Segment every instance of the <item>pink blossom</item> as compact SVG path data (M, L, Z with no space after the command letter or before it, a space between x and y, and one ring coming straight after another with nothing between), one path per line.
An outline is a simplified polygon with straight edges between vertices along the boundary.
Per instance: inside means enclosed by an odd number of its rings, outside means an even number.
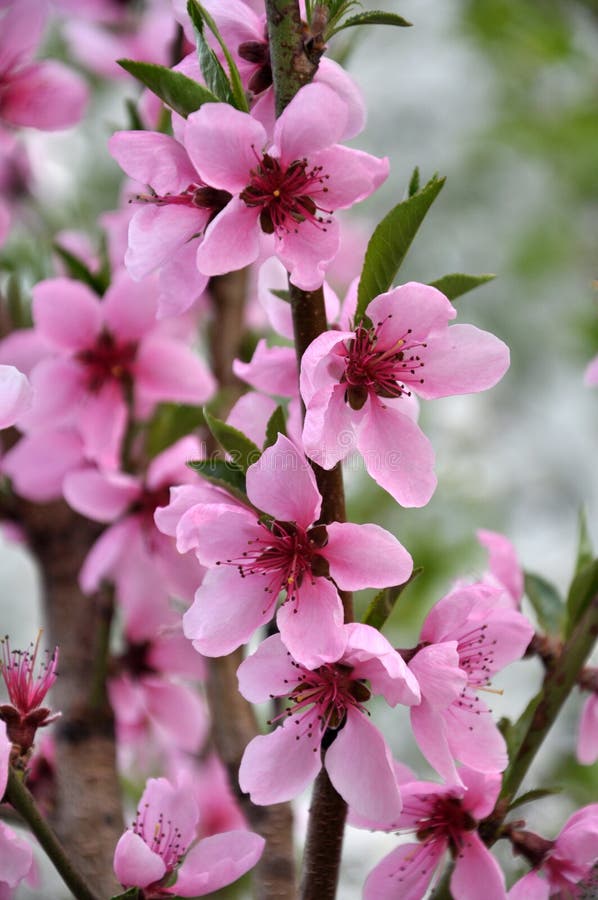
M547 900L551 896L568 897L586 896L582 889L582 884L591 877L592 870L598 862L598 804L592 804L576 811L567 821L557 838L552 842L546 842L546 852L541 854L533 869L513 886L508 894L509 900Z
M124 272L118 275L102 301L84 284L63 278L49 279L36 285L33 290L33 313L36 334L46 342L49 353L31 372L31 383L37 391L34 406L25 423L29 430L52 426L73 427L81 436L86 457L109 469L117 466L128 417L127 397L132 392L133 410L139 419L149 416L158 401L170 401L200 404L210 397L214 388L214 380L207 368L187 346L161 332L155 322L156 296L144 285L134 284Z
M478 542L489 552L489 574L483 579L489 583L505 589L511 598L515 609L519 607L524 591L524 574L520 565L514 545L503 535L496 532L480 529L477 533Z
M41 632L36 641L27 651L11 650L8 638L3 638L0 643L2 657L0 661L0 671L8 693L8 703L0 704L0 719L5 722L8 735L12 743L19 747L22 754L26 754L33 745L37 729L53 722L61 713L52 714L50 709L42 705L46 695L55 681L58 652L57 647L50 656L46 650L46 660L40 664L41 673L36 671Z
M411 721L415 737L424 756L446 781L459 784L459 772L455 766L454 758L476 771L489 774L503 771L508 762L505 742L494 722L489 709L478 695L479 691L488 691L491 677L512 661L521 658L533 636L532 624L520 613L512 608L509 599L499 590L483 584L458 587L438 602L427 616L421 633L422 647L411 660L410 667L418 679L422 694L422 703L411 711Z
M208 837L195 844L199 813L195 799L186 786L174 786L163 778L149 780L141 798L134 824L121 837L115 849L114 868L117 878L124 887L136 886L144 889L144 897L148 899L172 895L186 897L203 896L231 883L253 867L261 855L264 844L262 837L247 831L234 831Z
M469 325L447 326L457 313L446 297L433 287L412 282L380 295L370 302L366 312L373 326L360 325L355 331L333 331L322 334L312 342L302 358L300 386L306 412L303 440L307 454L325 468L330 469L354 448L361 453L368 473L403 506L424 506L435 490L434 457L431 445L414 421L414 411L410 403L412 391L425 399L484 390L496 384L509 366L509 351L505 344L494 336Z
M250 115L223 104L206 104L188 117L184 137L186 149L203 182L218 190L230 193L233 198L208 226L197 256L198 269L208 275L215 275L243 267L256 260L260 252L260 235L274 235L274 251L290 273L293 283L304 290L313 290L322 283L324 271L337 252L339 244L339 225L330 215L336 210L348 207L370 195L388 175L388 162L335 143L342 137L347 118L346 106L333 91L321 84L310 84L301 89L277 120L271 142L263 125Z
M584 383L588 386L593 386L598 384L598 355L589 363L586 369L584 377Z
M0 823L0 895L10 897L10 889L17 887L20 882L31 874L34 865L31 845L1 821ZM8 737L5 723L0 720L0 802L5 792L8 779L8 772L12 747L12 742Z
M87 89L81 77L56 60L32 62L31 58L41 40L46 18L46 4L35 0L15 0L0 19L0 118L11 125L30 126L45 130L54 130L69 127L80 120L87 100Z
M592 765L598 758L598 694L593 692L586 699L584 703L580 720L577 747L577 758L580 763L584 765Z
M476 830L478 822L492 811L500 789L501 780L499 775L484 775L463 768L460 772L464 787L449 787L427 782L413 782L401 785L403 808L398 825L401 830L415 832L418 843L401 844L378 864L367 878L364 889L364 900L420 900L424 897L437 869L449 850L455 863L450 882L451 895L460 900L478 900L483 893L484 900L506 900L504 877L497 862L482 842Z
M26 376L13 366L0 365L0 429L13 425L30 408L32 401L32 389Z
M381 734L369 721L365 704L373 692L382 694L390 705L418 703L420 698L417 683L398 653L377 630L363 624L346 624L340 629L345 639L345 648L335 660L311 670L294 660L279 635L271 636L261 643L257 651L242 663L238 671L240 691L251 702L264 702L273 697L288 697L288 707L272 721L282 720L282 725L269 734L255 737L245 750L239 772L240 789L249 793L254 803L267 805L291 799L309 784L323 764L334 787L356 812L371 819L382 820L389 826L395 823L400 812L401 802L391 754Z
M184 616L184 631L201 653L210 656L224 655L246 642L257 628L272 619L280 592L286 591L286 598L277 613L277 623L286 645L294 657L309 668L340 658L346 639L342 631L343 611L337 588L349 590L403 583L412 571L412 559L393 535L378 526L334 522L325 526L315 524L320 516L321 499L312 469L299 449L281 434L276 441L247 472L247 494L250 502L265 515L238 504L225 503L193 506L182 516L177 528L178 548L184 552L194 546L200 562L209 569L195 596L194 604Z

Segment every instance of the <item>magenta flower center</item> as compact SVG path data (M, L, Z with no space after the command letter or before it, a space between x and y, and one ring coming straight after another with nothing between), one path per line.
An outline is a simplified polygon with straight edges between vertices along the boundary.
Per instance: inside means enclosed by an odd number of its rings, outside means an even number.
M112 381L127 382L131 380L132 368L137 351L137 344L133 342L118 343L114 337L108 331L103 331L99 336L94 346L78 353L76 358L86 369L88 389L93 392L99 391L106 383Z
M216 561L216 565L235 565L238 569L241 577L260 576L264 579L264 592L268 597L266 609L275 603L281 591L286 589L288 601L295 602L299 599L297 593L306 575L312 578L318 575L328 575L327 561L317 551L325 545L327 538L324 526L316 526L305 531L294 523L274 521L269 529L259 522L259 536L247 541L247 549L243 551L240 558Z
M56 679L56 668L58 660L58 652L57 647L51 655L45 650L45 659L39 663L39 670L36 674L36 668L40 636L34 644L30 645L30 650L25 651L17 650L11 650L7 636L0 641L2 658L0 662L0 668L7 690L10 702L21 716L26 716L41 705L47 693Z
M182 842L182 833L170 819L165 819L163 813L159 814L157 821L148 822L148 810L149 804L146 804L142 811L138 810L132 827L135 834L139 835L148 847L163 860L167 870L164 877L171 873L181 861L186 852L187 848Z
M484 686L488 684L494 667L494 648L497 643L496 639L490 640L487 635L487 625L483 624L460 637L457 648L460 667L466 671L469 677L469 684L475 686Z
M298 671L297 682L288 696L289 704L281 715L270 721L272 723L291 716L298 729L296 736L297 740L304 738L310 741L314 739L314 752L319 749L322 737L328 729L337 730L344 724L347 708L354 708L365 714L366 710L363 704L371 695L370 690L364 682L353 677L351 667L340 664L326 664L312 671L293 661L293 665Z
M410 391L405 387L409 384L422 384L424 380L421 371L424 365L416 350L425 348L427 344L411 339L412 329L407 329L401 338L390 348L382 351L377 349L378 338L377 329L373 327L369 329L359 326L356 331L354 339L345 344L341 354L346 356L346 367L341 382L346 384L345 399L353 409L361 409L370 395L375 395L387 398L397 398L405 394L410 396Z
M279 160L265 153L250 174L251 178L249 185L241 192L240 197L247 206L260 208L260 224L263 231L269 234L276 233L279 237L286 233L298 233L298 225L307 221L326 231L325 225L331 222L320 213L330 215L331 211L320 206L319 201L328 190L325 183L329 178L328 174L323 174L321 165L309 168L307 159L297 160L286 166Z

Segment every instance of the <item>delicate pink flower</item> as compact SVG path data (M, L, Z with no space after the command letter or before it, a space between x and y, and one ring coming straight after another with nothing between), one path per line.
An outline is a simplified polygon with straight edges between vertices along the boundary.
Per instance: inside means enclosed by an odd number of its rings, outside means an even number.
M580 720L577 747L577 758L580 763L584 765L592 765L598 758L598 693L593 692L585 700Z
M4 823L0 821L0 897L11 897L10 889L15 888L24 879L31 874L34 864L31 846ZM6 790L12 745L12 740L8 737L5 723L0 720L0 802Z
M87 100L87 89L81 77L57 61L30 62L41 39L46 17L46 5L38 0L15 0L0 19L0 117L10 124L18 126L30 126L45 130L54 130L69 127L80 120Z
M240 691L251 702L264 702L273 697L288 697L289 703L282 714L272 721L282 720L282 726L268 734L254 738L245 750L239 772L240 789L249 793L254 803L267 805L291 799L309 784L323 765L337 791L356 812L371 819L382 820L389 826L395 823L400 812L401 802L391 754L381 734L369 721L365 704L373 692L382 694L390 705L418 703L420 698L417 683L398 653L377 630L362 624L346 624L340 629L345 639L344 651L334 660L311 671L292 658L279 635L271 636L261 643L257 651L242 663L238 671Z
M200 562L209 569L195 596L195 601L184 617L184 630L199 651L209 656L224 655L247 641L256 629L273 617L280 592L286 591L286 599L277 612L277 623L286 645L294 657L309 668L338 659L346 642L342 631L343 611L337 588L349 590L403 583L412 570L412 559L392 534L373 524L331 523L325 526L315 524L320 516L321 500L312 469L294 444L281 435L247 471L247 496L263 515L239 504L214 504L193 506L182 517L177 528L179 550L184 552L194 546Z
M0 719L5 722L8 735L12 743L20 748L21 754L25 754L33 745L37 728L50 725L61 713L52 714L49 708L41 705L56 678L56 668L58 660L57 647L50 656L46 650L46 660L40 664L41 672L36 672L37 658L41 633L29 651L11 650L8 638L3 638L0 642L2 657L0 661L0 672L5 683L8 694L8 703L0 705Z
M524 591L524 574L520 565L514 545L503 535L496 532L480 529L477 533L478 542L489 552L489 567L491 572L483 579L489 583L505 589L511 598L515 609L519 607Z
M515 884L508 893L509 900L547 900L551 896L568 897L594 896L583 892L582 884L591 878L592 871L598 862L598 804L592 804L576 811L568 820L556 839L552 842L542 841L546 845L545 852L541 852L532 870ZM514 843L517 849L517 832Z
M121 837L115 849L114 868L117 878L124 887L139 887L144 889L144 897L148 899L172 895L187 897L202 896L230 884L254 866L262 853L264 842L262 838L248 831L234 831L209 837L195 844L199 813L195 799L186 786L175 787L163 778L149 780L142 796L134 823Z
M342 137L347 118L346 106L333 91L321 84L310 84L301 89L277 120L271 142L263 125L250 115L223 104L206 104L187 118L184 138L187 151L203 182L218 190L230 193L233 198L208 226L197 256L198 269L206 274L215 275L243 267L256 260L260 251L260 235L275 235L275 252L290 273L293 283L306 290L313 290L322 283L324 271L337 252L339 244L339 225L330 215L336 210L348 207L370 195L388 175L388 162L335 143Z
M477 584L455 589L436 604L426 618L421 634L423 646L410 661L410 667L418 679L422 694L422 703L411 711L411 721L416 740L425 757L446 781L459 784L459 770L455 767L454 758L476 771L488 774L503 771L508 762L506 746L488 708L478 695L478 691L490 690L488 686L493 675L514 660L521 658L533 636L532 624L520 613L512 608L504 593L487 585Z
M413 782L401 785L403 809L397 828L415 833L418 843L401 844L378 864L367 878L364 889L364 900L420 900L424 897L438 867L449 850L455 863L450 882L451 895L460 900L479 900L481 895L487 900L506 900L504 877L497 862L482 842L476 830L478 822L492 811L500 789L501 780L499 775L485 775L462 768L460 772L464 788L444 786L428 782Z
M373 326L360 325L355 331L328 331L314 340L303 356L301 368L301 393L307 409L303 437L307 454L325 468L330 469L355 447L361 453L368 473L403 506L422 506L428 502L435 488L434 455L430 444L413 419L414 411L409 402L412 391L426 399L484 390L496 384L509 366L509 351L505 344L494 336L469 325L446 326L457 313L446 297L433 287L411 282L376 297L365 310Z
M13 366L0 365L0 429L13 425L30 408L32 401L32 389L26 376Z
M68 472L84 465L85 458L83 441L78 431L73 427L54 429L50 427L41 429L25 435L6 453L1 462L1 471L11 479L12 486L16 493L25 498L34 502L47 502L61 498L64 477Z
M215 382L205 365L184 343L163 334L155 323L155 295L144 285L134 284L124 272L118 275L102 301L84 284L63 278L44 280L33 288L33 314L36 332L46 343L51 353L32 370L31 380L36 392L34 407L24 423L29 430L45 427L74 427L82 437L86 457L108 468L116 468L128 418L127 397L132 392L133 412L140 418L148 417L157 402L165 401L201 404L211 396Z
M584 377L584 383L588 386L593 386L598 384L598 355L589 363L586 369Z

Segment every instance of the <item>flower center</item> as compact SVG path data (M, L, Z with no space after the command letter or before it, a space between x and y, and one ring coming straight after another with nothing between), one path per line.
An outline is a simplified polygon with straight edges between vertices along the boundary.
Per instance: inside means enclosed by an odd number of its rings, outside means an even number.
M294 661L292 662L298 673L296 685L288 696L289 704L280 715L269 721L269 725L292 716L298 728L297 739L304 737L311 741L315 737L313 751L319 750L322 737L327 729L338 730L345 722L346 712L349 707L357 709L363 713L367 712L363 704L372 695L365 682L352 678L352 668L341 664L326 664L314 670L309 670Z
M280 237L285 233L298 232L297 226L306 221L326 231L325 225L332 221L319 214L331 215L331 211L318 205L319 197L327 192L326 182L330 176L322 173L322 167L317 165L309 170L307 159L297 160L286 167L277 159L264 152L260 161L250 172L251 179L249 185L240 193L240 198L248 207L261 207L260 224L263 231L269 234L275 233Z
M155 853L162 858L167 870L165 877L173 871L185 855L187 848L182 842L182 833L170 819L166 820L162 812L153 824L148 821L147 812L149 804L145 804L143 810L138 810L132 827L135 834L139 835L149 848Z
M93 392L99 391L106 382L113 381L125 382L130 380L132 367L137 351L137 344L133 342L118 344L113 336L108 332L104 331L99 336L94 346L77 354L76 358L85 366L87 371L88 389Z
M458 852L463 844L463 837L465 832L475 830L477 822L463 807L460 798L448 796L434 797L428 796L426 806L426 811L417 822L417 839L425 843L441 838L447 838L452 851Z
M265 580L264 591L269 597L264 612L275 603L281 591L286 590L287 600L296 603L298 599L298 591L306 574L311 577L328 574L327 562L317 551L323 547L328 540L324 526L316 526L306 531L294 523L275 521L268 528L259 520L260 534L247 542L248 549L243 551L241 557L234 559L218 560L215 565L236 565L242 578L261 575Z
M386 398L398 398L404 395L410 396L410 391L406 388L406 384L422 384L421 370L424 365L416 350L427 345L411 338L411 329L407 329L391 348L381 351L376 349L378 339L377 328L373 327L369 329L359 326L356 331L354 339L345 344L346 367L341 381L346 384L345 399L354 410L361 409L371 394Z
M7 636L0 641L2 657L0 661L0 670L6 686L10 702L21 715L25 715L40 706L50 688L56 680L56 668L58 660L58 652L57 647L51 655L45 650L45 660L40 663L40 672L35 674L41 631L36 641L27 651L11 650Z
M137 194L133 199L137 201L159 205L177 205L191 207L206 211L207 217L206 225L220 212L221 212L232 198L232 194L227 191L218 189L199 183L194 183L187 186L185 190L178 194L171 194L159 195L154 193L148 194Z

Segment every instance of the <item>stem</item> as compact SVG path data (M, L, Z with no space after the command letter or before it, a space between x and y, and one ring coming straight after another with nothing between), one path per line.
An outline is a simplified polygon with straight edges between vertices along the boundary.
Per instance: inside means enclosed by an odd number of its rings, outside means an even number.
M494 811L483 823L482 830L485 842L490 846L498 837L509 807L540 747L554 723L561 708L576 683L585 663L593 648L598 634L598 594L589 604L569 638L564 644L558 657L545 674L540 699L526 733L516 754L505 774L501 796Z
M300 894L301 900L331 900L335 897L338 880L347 807L345 802L334 789L325 770L322 769L314 784L303 866ZM306 54L298 0L266 0L266 9L273 80L276 102L276 115L280 115L302 86L312 80L318 64ZM328 329L322 288L311 292L302 291L289 282L294 334L298 365L307 347L320 334ZM312 463L322 501L321 523L346 520L345 503L341 466L327 471ZM353 621L352 594L341 591L345 622Z
M26 822L52 862L65 883L77 900L100 900L99 896L94 893L83 878L76 870L68 859L62 846L54 833L39 811L31 794L14 769L9 768L7 788L4 799L12 804Z

